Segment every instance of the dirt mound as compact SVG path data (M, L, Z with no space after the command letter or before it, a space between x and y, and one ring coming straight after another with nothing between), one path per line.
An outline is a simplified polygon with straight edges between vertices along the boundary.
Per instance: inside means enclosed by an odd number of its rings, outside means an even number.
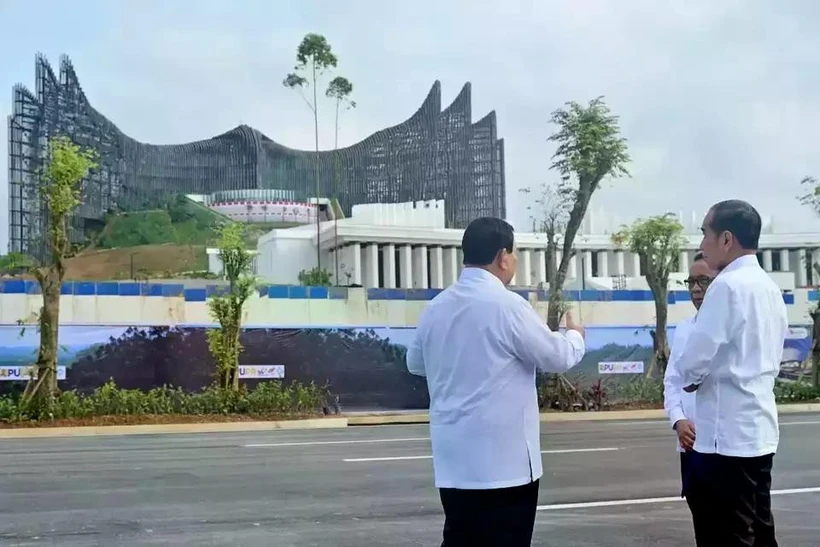
M66 280L101 280L138 279L162 277L175 277L178 272L207 271L207 259L205 246L189 245L161 244L163 245L147 245L123 248L86 251L68 260Z

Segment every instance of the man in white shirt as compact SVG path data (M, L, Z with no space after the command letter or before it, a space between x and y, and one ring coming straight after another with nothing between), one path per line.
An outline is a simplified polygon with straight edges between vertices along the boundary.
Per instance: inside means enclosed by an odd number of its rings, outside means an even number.
M679 385L689 392L696 391L696 429L689 494L698 545L773 547L777 545L770 498L772 461L779 442L778 416L773 389L779 371L785 338L788 330L787 312L780 289L760 266L756 256L761 228L761 217L751 205L738 199L714 204L703 221L701 250L707 263L720 272L710 285L678 361Z
M423 313L406 357L409 372L426 377L430 398L430 428L435 478L445 515L442 547L529 547L532 538L542 466L540 448L540 424L535 379L537 370L563 373L580 362L585 352L584 331L567 313L565 335L550 330L528 301L506 288L516 273L513 227L501 219L483 217L472 221L463 234L462 247L465 267L457 282L434 298Z
M682 494L689 502L688 488L691 465L690 463L696 437L695 420L695 393L686 393L679 384L678 360L697 316L693 316L678 323L675 328L670 357L664 378L664 407L673 429L678 436L677 449L680 454L682 487ZM703 258L703 254L698 251L689 270L689 275L685 282L692 302L697 312L700 308L706 291L716 275Z

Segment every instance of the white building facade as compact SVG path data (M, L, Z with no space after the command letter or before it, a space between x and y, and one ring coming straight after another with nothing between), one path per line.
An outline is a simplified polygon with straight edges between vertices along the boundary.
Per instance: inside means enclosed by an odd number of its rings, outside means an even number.
M444 228L444 205L442 201L362 205L355 206L351 218L321 223L317 234L316 224L272 231L259 239L257 273L263 281L274 284L298 284L299 271L312 269L317 263L317 244L322 267L333 275L334 284L371 288L442 289L454 282L463 268L461 248L462 230ZM565 284L565 289L647 289L639 257L614 245L610 233L579 233L576 237ZM761 234L759 261L785 291L820 283L820 278L813 265L820 262L820 233L770 233ZM523 287L545 286L548 282L545 251L546 241L544 234L517 232L515 236L518 259L518 269L513 285ZM669 284L680 288L702 236L691 234L678 260L678 269ZM594 232L595 219L592 215L582 231Z

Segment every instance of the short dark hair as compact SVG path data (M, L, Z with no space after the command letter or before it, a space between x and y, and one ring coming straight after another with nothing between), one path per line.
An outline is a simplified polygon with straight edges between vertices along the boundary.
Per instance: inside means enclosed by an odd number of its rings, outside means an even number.
M491 264L502 249L512 253L514 245L514 231L512 226L502 219L491 217L481 217L471 221L464 232L462 240L463 263L467 265L484 266Z
M740 200L726 200L713 205L711 209L712 215L710 227L716 234L726 231L731 233L743 249L750 250L758 250L759 240L762 224L761 217L755 208L747 202Z
M696 261L704 260L704 256L703 252L700 251L696 252L696 253L693 258L693 262L698 262Z

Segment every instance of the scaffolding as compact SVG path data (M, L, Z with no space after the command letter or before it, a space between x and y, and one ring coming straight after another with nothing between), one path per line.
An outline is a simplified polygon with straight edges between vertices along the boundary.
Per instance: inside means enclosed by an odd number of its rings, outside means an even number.
M179 194L211 194L226 190L270 189L286 193L301 202L317 197L334 197L347 216L353 205L444 199L447 227L462 228L479 216L505 217L504 141L498 138L494 111L475 123L471 122L471 88L468 82L450 106L441 111L441 85L435 82L422 105L407 121L378 132L350 147L317 153L286 148L246 124L211 139L180 145L149 145L130 138L91 106L79 83L70 59L62 56L58 78L43 55L36 56L36 94L18 84L13 91L13 109L9 121L10 250L36 256L45 255L46 216L39 190L39 176L50 137L65 134L79 145L97 150L100 164L82 183L82 205L72 214L70 236L77 243L103 227L108 213L160 207ZM320 196L316 196L316 171Z

